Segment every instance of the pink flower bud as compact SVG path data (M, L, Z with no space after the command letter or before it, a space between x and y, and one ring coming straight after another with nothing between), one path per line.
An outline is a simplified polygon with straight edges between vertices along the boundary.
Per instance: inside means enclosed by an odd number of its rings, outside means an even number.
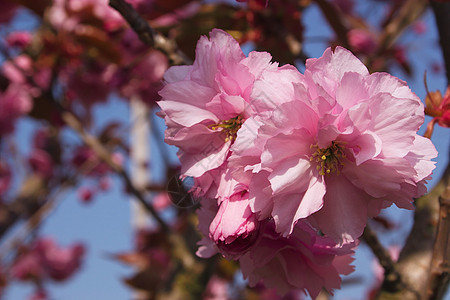
M253 245L257 238L259 223L255 215L251 210L249 206L248 195L248 191L240 192L233 195L228 199L223 200L217 213L210 226L210 238L214 241L221 252L224 256L232 258L238 258L248 249Z

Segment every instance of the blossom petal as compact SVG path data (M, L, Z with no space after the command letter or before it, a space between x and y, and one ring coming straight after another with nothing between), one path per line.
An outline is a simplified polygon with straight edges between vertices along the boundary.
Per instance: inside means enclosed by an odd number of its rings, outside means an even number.
M320 224L320 228L325 234L341 244L351 242L355 240L361 236L367 221L367 197L364 192L355 186L343 176L330 176L326 178L327 192L325 195L323 207L319 211L311 216Z
M275 221L277 232L280 232L283 236L287 236L292 233L294 226L299 219L308 217L323 207L323 200L326 190L325 185L322 181L315 177L312 177L305 192L301 193L294 193L286 195L280 195L273 198L274 204L272 214Z

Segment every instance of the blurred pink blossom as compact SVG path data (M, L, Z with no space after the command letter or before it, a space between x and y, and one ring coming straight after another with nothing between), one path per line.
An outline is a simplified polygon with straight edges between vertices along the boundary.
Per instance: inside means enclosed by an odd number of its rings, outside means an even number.
M102 21L105 29L110 30L114 30L123 25L125 21L118 12L109 6L107 0L55 0L47 12L47 17L53 26L60 30L71 31L75 31L81 25L89 11L95 18L96 18Z
M34 242L28 252L18 257L11 270L11 275L15 278L21 280L41 280L48 277L56 281L62 281L70 277L80 267L85 251L84 245L78 243L70 247L64 248L59 247L51 238L40 238Z
M20 256L18 260L14 264L11 269L11 276L16 279L24 281L29 280L34 280L42 278L45 276L45 267L42 263L40 255L35 251L31 250L31 251Z
M42 263L45 267L46 272L49 277L56 281L62 281L67 279L73 275L75 271L77 271L81 265L85 252L85 248L83 244L77 243L69 247L63 248L59 246L50 238L40 238L35 244L35 250L39 255Z
M67 94L70 100L80 100L85 106L89 107L93 104L106 101L111 89L110 85L114 70L112 70L113 66L109 66L98 63L92 63L87 67L83 68L67 69L63 77L67 83Z
M3 74L12 84L16 84L22 86L20 87L24 92L26 91L33 97L40 96L41 90L45 89L49 86L51 74L51 69L42 67L37 69L33 64L32 59L28 55L22 54L13 59L12 61L5 61L1 67L1 70ZM33 84L30 84L29 80L31 77L33 81Z
M50 178L52 176L53 170L53 164L52 159L48 153L48 152L45 151L37 148L32 151L28 160L30 165L34 172L35 172L46 178Z
M365 54L365 55L374 53L376 51L377 47L376 37L374 35L372 31L364 29L356 28L358 29L351 29L348 33L348 39L351 47L356 53Z
M77 191L78 196L80 200L84 203L90 203L94 194L94 192L91 188L87 187L80 187Z
M423 20L418 20L420 21L416 21L412 26L413 30L416 34L422 34L426 33L427 29L427 25L426 24Z
M217 276L212 276L209 280L205 290L203 296L202 300L231 300L228 289L228 281Z
M6 37L6 41L9 47L14 47L25 48L31 43L32 37L29 31L16 31L11 33Z
M152 107L160 97L158 93L163 86L162 78L168 67L167 57L159 51L154 50L143 57L132 69L128 69L118 72L116 76L121 77L116 79L120 82L119 90L122 96L128 99L138 96L143 101Z
M155 209L159 211L163 210L170 206L172 203L170 195L166 192L161 192L163 193L159 193L154 197L152 202Z

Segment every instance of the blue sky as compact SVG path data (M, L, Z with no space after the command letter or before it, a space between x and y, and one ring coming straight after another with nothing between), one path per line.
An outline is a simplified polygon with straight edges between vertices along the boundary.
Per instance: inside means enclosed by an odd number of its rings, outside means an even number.
M130 299L131 295L130 291L119 279L131 274L133 270L107 258L109 254L123 252L132 249L133 235L130 220L129 196L123 193L123 185L115 177L111 190L97 196L90 205L81 204L75 191L69 191L61 197L59 205L45 221L41 229L42 235L54 236L63 246L79 241L86 243L88 247L87 256L82 268L73 278L65 283L47 285L52 299L74 300L85 299ZM409 53L415 72L414 78L409 78L399 70L394 70L393 74L408 82L411 89L423 100L426 93L423 84L423 73L434 61L443 62L437 42L437 35L431 10L423 16L429 31L419 40L411 33L407 33L401 40L414 49ZM363 244L356 253L356 271L352 276L362 276L365 284L352 286L336 293L335 299L361 299L373 278L370 272L373 256ZM95 112L98 125L105 124L112 120L118 120L130 124L129 109L125 102L112 98L110 103L96 107ZM433 141L440 154L437 160L437 167L430 185L432 186L435 179L440 177L447 163L448 155L450 131L436 126ZM323 20L318 10L314 7L305 11L306 38L329 36L331 32ZM20 121L16 135L22 154L28 151L29 138L34 127L33 121ZM23 284L13 284L6 292L4 299L25 299L32 294L33 287ZM446 83L444 74L435 74L428 71L428 84L431 91L439 89L443 92ZM324 42L305 43L305 52L314 57L320 56L327 45ZM392 216L410 226L412 212L392 208L387 212ZM33 26L33 19L23 13L14 23L15 28L29 28ZM153 174L160 174L161 166L158 151L153 142L151 151L153 163ZM387 245L396 241L407 232L408 226L404 226L401 233L382 238ZM176 148L168 147L171 156L174 160ZM163 128L161 119L157 123Z

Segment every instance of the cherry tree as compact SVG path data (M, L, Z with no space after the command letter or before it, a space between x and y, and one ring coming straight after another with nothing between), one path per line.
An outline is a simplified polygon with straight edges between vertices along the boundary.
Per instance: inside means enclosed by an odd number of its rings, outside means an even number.
M335 291L364 284L354 267L361 263L354 251L366 246L375 256L372 271L377 283L363 287L364 294L357 299L444 299L449 283L450 192L448 134L450 123L450 1L256 0L241 1L145 0L4 0L0 12L1 55L0 80L0 271L2 295L15 283L34 286L30 299L52 299L52 285L83 275L83 262L89 254L89 246L78 241L62 246L56 237L41 235L42 225L68 193L73 194L88 208L98 195L108 192L116 182L121 182L133 208L134 245L123 245L131 251L111 254L114 262L129 265L135 272L123 281L137 299L333 299ZM131 122L107 121L107 106L117 100L131 111ZM387 208L413 211L406 220L385 213ZM430 41L428 26L436 26L440 39ZM430 56L421 46L443 54L443 61ZM25 130L20 125L25 119L33 125L24 141ZM407 222L412 224L407 237L398 237ZM402 241L397 244L383 242L388 235ZM28 16L36 22L18 29ZM424 15L433 16L436 24L424 22ZM425 65L426 73L416 70L419 61ZM310 19L313 12L321 18Z

